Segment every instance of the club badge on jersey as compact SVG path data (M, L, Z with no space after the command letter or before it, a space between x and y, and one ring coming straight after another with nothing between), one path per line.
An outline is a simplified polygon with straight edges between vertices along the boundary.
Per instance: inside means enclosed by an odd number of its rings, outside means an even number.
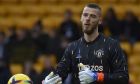
M98 56L96 57L98 58L102 58L103 54L104 56L104 51L102 49L98 49L100 50L94 51L94 55Z

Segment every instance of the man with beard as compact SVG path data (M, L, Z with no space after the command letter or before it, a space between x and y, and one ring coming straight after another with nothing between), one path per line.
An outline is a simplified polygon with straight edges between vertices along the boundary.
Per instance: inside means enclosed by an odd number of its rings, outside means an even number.
M56 69L56 75L52 72L46 77L43 84L61 84L66 78L69 72L70 73L72 74L72 84L118 84L128 84L129 77L128 74L128 69L125 56L124 55L117 41L109 37L106 37L102 34L98 32L98 25L101 24L101 9L97 4L91 3L85 6L82 13L81 18L82 27L83 35L80 39L71 43L67 48L64 53L64 55L62 59L58 65ZM84 69L82 66L81 68L81 64L83 66L84 64ZM80 62L80 66L78 66L79 64Z

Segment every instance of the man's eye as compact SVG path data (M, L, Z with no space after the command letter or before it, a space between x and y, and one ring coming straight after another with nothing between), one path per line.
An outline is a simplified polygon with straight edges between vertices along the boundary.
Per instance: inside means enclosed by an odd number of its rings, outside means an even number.
M85 16L85 17L89 15L86 13L84 13L83 16Z
M98 16L94 15L91 15L92 18L96 18Z

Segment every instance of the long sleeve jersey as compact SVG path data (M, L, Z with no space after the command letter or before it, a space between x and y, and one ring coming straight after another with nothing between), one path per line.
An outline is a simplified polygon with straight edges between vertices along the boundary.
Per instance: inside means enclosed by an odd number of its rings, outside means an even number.
M80 84L79 78L78 77L79 69L78 65L79 63L83 63L86 67L89 67L91 71L96 72L103 72L104 74L104 79L103 84L128 84L129 77L128 72L128 68L125 55L124 54L120 47L119 43L115 40L109 37L105 37L103 34L99 34L97 38L94 41L90 42L86 42L84 38L85 37L81 37L80 39L73 42L67 47L64 53L64 55L60 62L59 63L56 70L58 74L62 77L62 78L64 81L68 74L68 73L72 73L72 84ZM99 84L101 83L96 81L92 83L90 84Z

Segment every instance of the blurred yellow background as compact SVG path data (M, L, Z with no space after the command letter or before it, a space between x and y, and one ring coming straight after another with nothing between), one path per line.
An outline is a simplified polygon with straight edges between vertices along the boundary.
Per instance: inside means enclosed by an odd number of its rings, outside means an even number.
M105 16L105 14L108 9L108 8L113 7L116 12L117 17L121 20L125 15L125 14L127 11L131 11L135 14L139 21L140 19L140 0L0 0L0 31L6 31L8 34L8 28L15 26L17 27L15 28L23 28L32 29L35 23L39 20L41 20L43 25L43 29L50 29L59 28L59 26L63 20L64 14L67 9L70 9L73 13L73 18L76 22L80 23L80 15L82 10L85 5L86 4L92 2L98 3L101 7L102 8L103 16ZM130 78L130 82L133 84L140 84L140 42L138 41L133 44L132 44L127 41L124 41L120 43L121 47L125 50L127 55L128 55L129 72ZM33 68L39 73L41 73L41 71L44 66L42 62L44 61L43 59L47 59L45 58L42 57L41 55L37 62L33 64ZM13 75L14 74L25 71L24 70L21 64L10 64L10 69ZM48 59L52 59L51 60L52 65L56 66L56 59L52 54ZM109 35L109 30L105 31L105 34Z

